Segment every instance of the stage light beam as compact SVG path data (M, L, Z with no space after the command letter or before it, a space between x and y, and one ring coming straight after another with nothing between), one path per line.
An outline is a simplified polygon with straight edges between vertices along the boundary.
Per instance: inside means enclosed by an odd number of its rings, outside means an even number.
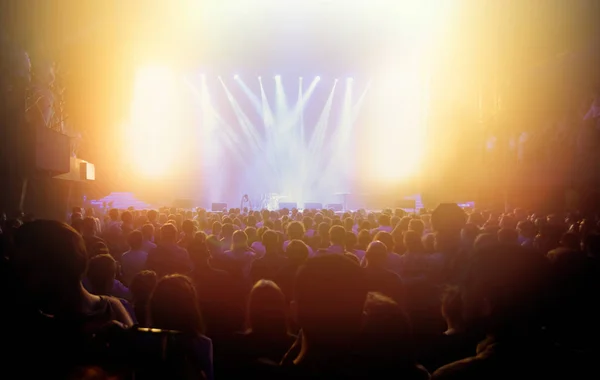
M173 71L168 68L159 66L150 66L139 69L136 74L134 94L128 131L127 155L132 163L137 173L148 178L157 178L168 174L175 163L184 134L183 128L171 128L175 125L182 125L181 114L178 105L175 75Z

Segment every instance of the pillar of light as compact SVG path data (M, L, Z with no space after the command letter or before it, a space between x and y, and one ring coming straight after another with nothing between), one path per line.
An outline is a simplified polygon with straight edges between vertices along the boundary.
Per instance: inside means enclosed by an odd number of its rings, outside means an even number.
M256 112L259 116L262 116L262 105L260 100L255 94L246 84L243 79L242 79L238 77L236 81L242 89L250 101L252 105L253 105ZM262 85L260 77L259 78L259 82Z
M276 92L276 108L277 106L276 113L278 118L282 118L287 116L287 100L282 80L280 75L275 76Z
M128 135L127 153L135 167L136 172L148 177L157 177L167 175L179 154L178 145L182 142L183 129L180 117L181 113L178 107L175 75L169 68L152 66L140 69L136 74L134 97L131 112L131 121ZM172 128L177 124L179 128Z

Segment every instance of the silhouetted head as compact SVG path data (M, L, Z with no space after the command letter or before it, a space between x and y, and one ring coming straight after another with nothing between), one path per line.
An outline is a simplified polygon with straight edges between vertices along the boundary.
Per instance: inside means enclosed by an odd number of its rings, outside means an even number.
M563 234L563 235L560 241L561 246L574 250L580 250L581 248L580 240L578 234L571 232L570 232Z
M525 329L539 327L539 317L545 312L549 267L548 261L538 253L519 246L500 244L493 244L477 249L473 254L464 283L462 297L464 308L465 321L468 326L482 328L488 333L506 333L512 330Z
M439 205L433 212L431 216L431 223L434 230L439 233L446 234L459 235L466 222L467 217L464 211L455 203L445 203Z
M366 246L372 241L370 233L368 230L361 230L358 234L357 238L358 242L358 244L362 249L366 249Z
M158 280L157 275L154 271L145 270L136 274L133 278L130 285L130 290L132 295L132 299L134 303L142 302L146 302L149 300L152 293L156 285Z
M382 214L381 216L380 214L378 221L379 225L384 226L390 226L391 222L390 217L388 214Z
M323 222L318 225L318 234L321 238L325 240L326 239L329 237L329 232L330 226L328 223L324 222Z
M350 217L346 217L343 222L344 226L344 228L348 231L352 231L354 224L354 220Z
M222 238L227 239L232 239L235 230L232 223L226 223L224 222L222 227L221 234Z
M304 236L305 232L304 225L299 222L293 222L288 225L287 232L288 236L290 240L297 239L301 240Z
M363 306L367 292L363 270L355 263L342 255L327 255L309 259L299 270L296 277L294 291L294 301L293 305L298 323L303 330L304 336L309 340L325 342L333 344L359 331L361 326Z
M330 241L332 245L336 245L345 246L345 241L346 233L345 229L341 226L337 225L333 225L329 230L329 235Z
M379 241L372 241L367 248L366 252L365 257L367 261L367 265L370 267L383 267L387 262L387 255L388 251L387 247L383 242Z
M131 250L137 250L141 249L143 242L143 236L142 232L135 230L131 232L130 232L127 237L127 242Z
M194 224L192 220L184 220L182 223L182 231L188 236L193 236L195 229L195 228Z
M388 252L393 252L394 247L394 243L392 235L390 233L383 231L381 231L377 233L373 239L373 241L379 241L383 243L387 248Z
M249 326L254 333L277 336L288 334L288 325L287 306L285 298L280 288L274 282L267 280L260 280L254 286L251 291L248 306L248 318Z
M87 278L92 287L91 292L98 295L110 295L110 294L116 274L117 267L116 262L113 257L107 254L102 254L91 258L88 265Z
M420 237L422 236L424 232L425 226L422 220L418 219L411 219L408 226L408 230L411 231L415 231L419 236Z
M366 358L375 365L374 371L389 371L414 361L414 345L412 341L412 334L410 320L404 309L392 299L380 293L368 293L364 307L364 320L362 328L362 345Z
M168 223L164 225L160 228L161 233L160 237L162 243L174 243L177 241L177 237L178 233L177 228L174 224Z
M161 329L178 331L190 334L203 334L204 329L203 322L198 303L197 293L192 282L188 277L176 274L167 276L158 281L150 300L149 310L152 327Z
M133 216L131 212L130 211L126 211L121 214L121 221L125 224L131 224L133 221Z
M247 249L248 247L248 238L245 232L240 230L238 230L233 233L232 238L232 244L231 249L234 250L240 250Z
M289 258L291 262L297 264L301 264L305 262L308 258L309 254L309 249L307 245L301 240L292 240L288 245L285 252L287 257Z
M406 248L407 252L419 253L426 251L422 242L421 235L415 231L409 230L404 233L403 243Z
M348 231L346 232L345 243L345 247L350 250L355 249L358 242L356 234L350 231Z
M81 231L82 235L87 236L92 236L96 234L96 220L92 217L88 216L83 219L83 221L81 227Z
M16 269L20 279L28 292L28 296L43 305L51 307L53 302L58 302L60 298L79 290L81 280L87 268L87 255L84 241L80 234L71 227L63 223L49 220L38 220L25 224L16 230L14 240L16 248L16 253L14 258Z
M205 266L208 262L211 256L208 246L207 241L206 235L202 232L197 232L187 248L190 258L193 263L195 267Z
M118 221L119 219L119 211L120 210L112 208L114 209L110 209L108 213L109 216L112 221Z
M263 233L262 238L262 243L266 250L269 252L277 251L279 244L279 237L277 233L277 232L271 230L267 230Z

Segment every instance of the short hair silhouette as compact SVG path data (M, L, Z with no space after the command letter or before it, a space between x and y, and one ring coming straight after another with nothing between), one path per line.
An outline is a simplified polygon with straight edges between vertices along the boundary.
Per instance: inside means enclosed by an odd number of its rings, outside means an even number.
M362 320L362 311L367 293L363 269L351 260L341 255L325 255L325 256L308 259L305 264L299 268L295 281L294 292L294 299L297 305L297 315L298 321L305 334L309 336L324 335L321 337L335 337L359 328Z

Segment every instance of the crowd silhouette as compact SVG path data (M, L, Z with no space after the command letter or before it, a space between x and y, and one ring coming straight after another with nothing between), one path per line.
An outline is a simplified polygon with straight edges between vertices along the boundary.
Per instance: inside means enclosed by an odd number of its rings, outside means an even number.
M302 210L254 211L236 209L220 212L163 208L159 210L110 210L106 213L75 208L68 223L24 217L21 212L1 224L3 325L3 378L143 379L300 378L377 378L438 379L585 377L590 375L600 333L599 223L597 215L582 213L540 215L520 208L509 212L462 209L455 204L445 204L412 215L400 210L337 212L330 210Z

